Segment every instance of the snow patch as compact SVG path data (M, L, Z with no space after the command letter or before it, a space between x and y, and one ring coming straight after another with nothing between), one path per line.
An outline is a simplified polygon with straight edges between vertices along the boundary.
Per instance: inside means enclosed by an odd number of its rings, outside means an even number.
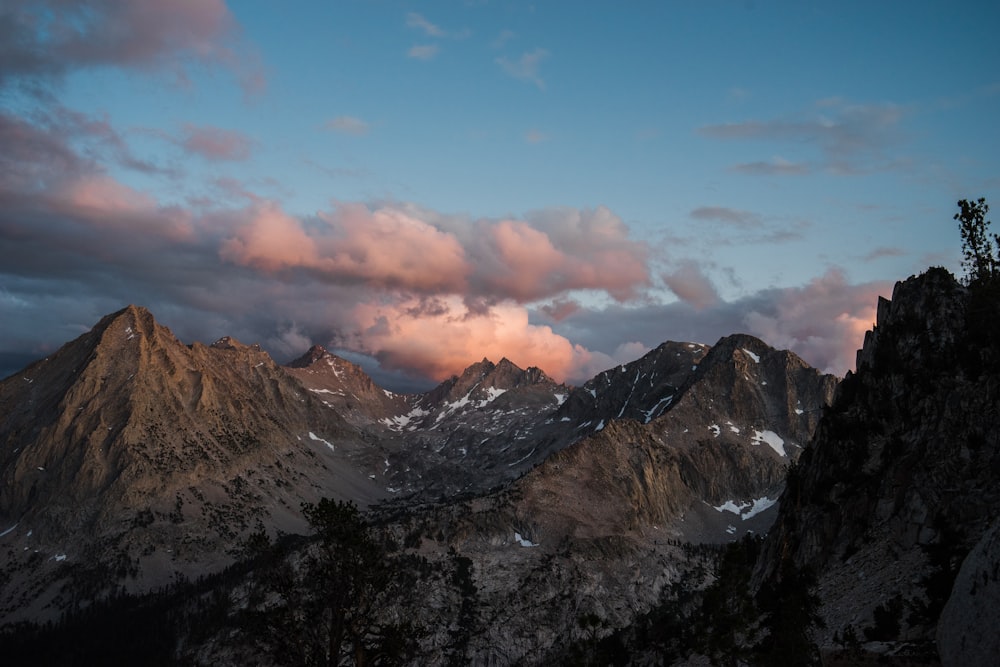
M745 521L777 504L778 498L772 499L766 497L762 497L748 502L742 502L738 504L732 500L728 500L720 506L712 507L719 512L727 511L740 516L741 520Z
M752 444L756 445L765 444L769 445L773 450L781 456L786 456L783 439L779 435L774 432L769 430L759 431L755 430L752 439Z
M595 432L603 430L605 426L605 421L602 419L599 423L595 428Z
M65 561L67 557L66 554L58 554L53 557L55 561L59 562L64 561Z
M537 448L533 448L529 453L520 459L512 463L508 464L508 467L512 467L526 460L534 454Z
M596 392L593 388L587 389L592 396L592 397L596 399Z
M489 387L485 389L488 397L483 403L484 404L493 401L508 390L496 387Z
M645 419L644 423L649 423L655 414L659 409L661 405L664 405L664 409L672 403L673 395L669 395L661 399L650 410L645 413Z
M522 537L520 533L516 532L515 531L514 536L515 541L520 544L520 546L528 548L541 546L538 544L530 541Z
M557 407L562 405L568 397L568 394L560 393L556 393L552 395L556 401Z
M379 422L394 430L400 431L415 419L428 415L429 411L416 407L407 414L384 418Z
M20 524L16 523L14 525L0 533L0 537L3 537L9 534L16 529L16 527Z
M721 433L721 429L720 428L717 424L713 424L708 427L713 433L713 436L717 438L719 437Z
M760 363L760 357L756 354L746 348L742 348L742 351L748 355L755 363Z
M801 408L796 408L795 410L795 414L798 415L799 415L803 414L803 410L799 409Z
M308 434L309 438L315 441L321 442L325 444L329 447L331 451L335 451L334 445L324 439L321 438L312 432L310 431Z

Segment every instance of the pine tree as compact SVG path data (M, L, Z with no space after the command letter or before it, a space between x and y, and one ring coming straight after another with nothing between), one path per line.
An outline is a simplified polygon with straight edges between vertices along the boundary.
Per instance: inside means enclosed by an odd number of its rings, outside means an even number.
M990 208L983 197L976 201L960 200L957 204L961 211L953 216L959 223L964 258L962 264L966 272L965 281L969 286L986 285L1000 280L1000 259L995 247L1000 248L1000 235L989 233L990 221L985 218Z

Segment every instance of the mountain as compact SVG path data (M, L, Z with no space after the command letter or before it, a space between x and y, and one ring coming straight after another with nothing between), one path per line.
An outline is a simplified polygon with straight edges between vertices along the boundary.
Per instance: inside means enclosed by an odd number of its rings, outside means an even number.
M565 443L517 479L481 496L447 499L431 505L382 504L377 514L393 533L431 563L458 578L455 560L467 559L471 580L461 590L438 584L400 614L425 620L431 630L425 646L448 646L457 608L461 610L462 650L440 657L468 664L551 664L567 660L567 647L621 629L689 585L693 589L705 586L711 551L692 550L692 544L723 544L749 532L765 532L774 518L787 467L798 457L833 392L837 380L814 370L792 354L775 350L749 335L724 337L714 346L667 342L641 359L601 374L576 390L534 431L541 450L553 442ZM640 419L621 417L631 408Z
M361 367L327 351L321 346L315 345L299 358L288 363L285 370L299 381L337 415L360 427L370 426L376 422L406 410L409 404L408 397L385 390L375 384Z
M796 460L833 393L836 379L813 370L792 353L775 350L752 336L736 335L723 338L714 346L667 342L638 360L601 374L573 392L538 428L540 447L553 439L563 443L511 487L518 500L504 511L520 518L522 535L539 542L557 542L567 536L602 536L644 533L654 527L665 537L701 542L725 542L749 530L767 530L789 464Z
M287 531L302 531L299 503L325 495L368 504L386 493L349 462L358 440L348 423L317 400L259 349L226 337L211 345L183 345L145 309L130 306L101 320L92 330L0 384L0 538L3 572L0 616L11 618L38 616L44 608L57 610L76 595L92 595L124 586L136 591L168 581L177 573L191 577L230 562L235 539L258 524Z
M936 658L938 644L944 664L983 664L983 640L995 648L997 540L990 531L1000 510L1000 413L1000 301L988 289L963 287L944 269L933 269L896 285L891 300L879 299L877 323L858 355L857 369L840 384L832 405L820 422L812 444L805 449L782 497L780 513L766 541L756 574L759 583L779 581L786 563L815 572L825 630L818 636L821 646L833 651L836 637L851 636L884 643L867 645L869 650ZM963 576L952 586L961 566Z
M354 501L409 554L438 574L423 581L428 608L398 611L442 626L425 642L452 642L449 614L475 609L463 624L469 641L447 653L459 660L513 660L557 650L560 637L581 638L580 609L591 609L617 628L628 624L686 576L702 581L705 564L679 543L723 543L771 524L787 466L797 459L837 381L746 334L724 337L714 346L670 341L632 362L607 370L576 389L554 381L539 369L483 359L424 394L401 395L379 388L358 366L317 346L286 366L279 366L260 348L225 337L211 345L184 345L142 308L131 306L102 320L88 333L0 383L0 601L0 623L50 618L123 591L139 595L170 582L215 573L238 559L243 541L255 532L275 536L306 531L299 504L325 497ZM533 628L544 628L545 639L525 640Z

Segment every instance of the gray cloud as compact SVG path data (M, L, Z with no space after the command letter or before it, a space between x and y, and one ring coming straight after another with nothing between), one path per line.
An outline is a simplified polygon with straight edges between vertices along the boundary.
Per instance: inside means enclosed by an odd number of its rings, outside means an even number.
M741 173L755 175L792 175L807 174L810 170L808 165L801 163L795 163L779 158L775 158L769 161L759 161L739 164L732 167L732 170Z
M898 165L885 156L884 149L898 143L900 139L899 125L904 115L903 108L893 104L851 105L837 98L818 102L815 110L790 118L743 121L702 126L698 131L701 135L714 139L736 141L753 140L815 147L820 153L819 166L830 171L846 174L888 169ZM760 161L734 166L736 170L752 173L774 173L801 174L803 166L783 165L772 162Z
M864 333L873 324L878 295L891 296L892 283L883 281L857 284L850 284L841 270L833 269L803 286L766 289L734 301L721 301L700 309L688 302L654 303L641 306L612 305L605 308L580 310L551 325L556 332L569 336L589 349L610 355L624 341L636 341L651 348L667 340L713 344L721 337L738 332L751 333L776 348L793 350L808 363L822 370L841 375L854 366L855 352L862 346Z
M0 11L0 78L0 87L15 81L43 83L53 81L75 69L106 65L172 71L179 81L186 79L184 60L221 64L236 72L246 93L260 92L265 82L257 55L236 40L236 21L222 0L204 0L186 3L165 3L154 0L84 0L70 3L59 0L9 0Z
M690 214L693 219L704 221L716 221L734 225L745 228L756 228L761 226L762 222L758 214L748 211L718 206L704 206L692 210Z

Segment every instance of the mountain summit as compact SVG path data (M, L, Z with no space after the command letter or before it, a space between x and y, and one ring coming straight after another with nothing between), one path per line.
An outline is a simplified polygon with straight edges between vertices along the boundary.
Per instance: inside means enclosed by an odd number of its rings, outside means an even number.
M357 437L340 415L327 409L256 346L246 346L227 338L211 346L182 344L145 309L133 305L102 319L92 330L0 384L0 541L5 547L2 616L38 615L46 605L58 605L53 592L85 579L96 590L116 590L126 572L131 588L159 585L176 572L192 576L231 560L227 554L237 536L261 523L285 530L300 530L304 523L296 511L300 502L324 494L368 502L386 494L363 475L337 462L349 453ZM14 601L38 595L29 606Z

